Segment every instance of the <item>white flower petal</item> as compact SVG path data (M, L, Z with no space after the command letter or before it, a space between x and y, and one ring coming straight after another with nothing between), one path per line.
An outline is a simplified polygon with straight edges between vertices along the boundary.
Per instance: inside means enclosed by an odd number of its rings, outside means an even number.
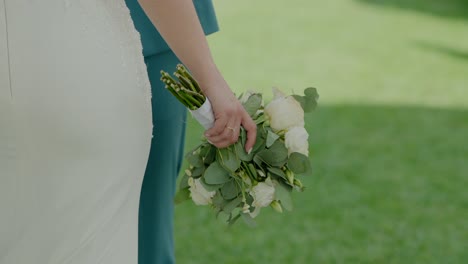
M260 182L255 186L252 189L250 193L252 196L254 200L252 204L255 208L260 207L258 208L270 206L269 205L274 199L275 189L273 184L270 178L269 177L264 181L266 182Z
M305 128L301 126L297 126L299 127L293 127L288 130L285 135L285 145L288 150L288 154L291 154L293 152L298 152L308 156L308 146L309 148L308 141L308 136L309 136Z
M291 96L285 96L278 90L275 91L275 99L268 104L265 108L265 114L269 117L271 127L276 131L287 129L291 127L298 126L304 126L304 112L299 102L298 102Z
M200 205L207 205L211 203L212 201L212 197L215 195L215 191L210 191L212 192L207 191L202 184L200 178L196 179L190 178L188 182L190 187L189 189L191 194L191 197L195 204Z

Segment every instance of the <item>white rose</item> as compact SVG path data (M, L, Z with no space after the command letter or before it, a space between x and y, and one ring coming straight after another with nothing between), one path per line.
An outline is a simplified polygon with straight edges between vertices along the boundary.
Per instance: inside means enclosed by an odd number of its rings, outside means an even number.
M212 192L207 191L202 184L200 178L196 179L190 177L188 181L190 188L189 188L191 195L191 197L195 204L200 205L207 205L211 203L212 202L212 198L215 194L215 191L210 191Z
M253 206L258 207L268 207L273 200L275 191L274 185L270 177L268 177L264 182L260 182L255 186L252 188L251 195L252 195L254 200L252 204Z
M296 126L298 127L293 127L288 130L285 135L285 145L288 150L288 154L290 154L294 152L298 152L308 156L308 146L309 148L308 141L308 136L309 136L305 128L301 126Z
M292 96L286 96L281 92L275 88L273 90L276 97L267 105L265 109L265 114L269 117L271 127L276 131L287 129L291 127L298 126L304 126L304 112L299 102L295 100Z
M260 208L269 206L274 199L275 193L275 189L273 183L269 177L264 181L266 182L260 182L255 186L252 189L250 193L252 195L253 199L252 206L256 207L255 208L254 212L250 213L250 214L253 218L257 216L260 212Z

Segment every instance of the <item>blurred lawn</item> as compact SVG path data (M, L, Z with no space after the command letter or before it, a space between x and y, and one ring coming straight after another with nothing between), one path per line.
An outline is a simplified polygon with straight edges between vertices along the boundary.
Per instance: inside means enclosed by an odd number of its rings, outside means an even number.
M216 220L210 209L185 203L176 207L176 252L178 263L422 263L468 263L468 3L463 0L404 0L254 1L215 1L221 30L209 38L216 60L232 88L239 92L250 88L270 95L270 86L277 86L287 91L299 91L308 86L318 86L321 97L318 111L307 116L311 142L311 157L315 170L313 174L302 178L308 190L294 196L296 210L280 215L267 208L257 219L259 226L252 230L242 223L229 230ZM202 134L202 129L189 118L187 148L194 146Z

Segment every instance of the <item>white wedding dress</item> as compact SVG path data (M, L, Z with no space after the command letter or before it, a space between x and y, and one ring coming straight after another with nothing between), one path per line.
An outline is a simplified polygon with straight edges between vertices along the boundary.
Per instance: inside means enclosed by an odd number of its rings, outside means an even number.
M137 224L139 194L149 152L152 134L151 107L151 92L142 55L142 48L124 0L0 0L0 264L137 264Z

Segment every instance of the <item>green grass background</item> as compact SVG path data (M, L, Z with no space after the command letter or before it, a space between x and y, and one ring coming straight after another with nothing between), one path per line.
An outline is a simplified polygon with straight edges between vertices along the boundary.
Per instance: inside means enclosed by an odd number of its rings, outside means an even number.
M286 91L300 93L305 87L316 86L321 94L318 111L306 116L310 140L311 161L314 167L314 173L301 178L307 187L306 192L294 194L295 210L280 215L267 207L257 219L258 227L253 229L240 222L232 230L216 220L210 208L197 207L189 202L177 206L175 228L177 263L439 263L468 263L468 2L464 0L334 0L322 1L300 0L289 1L238 0L234 1L215 1L221 31L208 38L216 61L235 92L253 89L271 97L270 87L276 86ZM189 117L187 141L187 149L197 144L202 134L202 128Z

